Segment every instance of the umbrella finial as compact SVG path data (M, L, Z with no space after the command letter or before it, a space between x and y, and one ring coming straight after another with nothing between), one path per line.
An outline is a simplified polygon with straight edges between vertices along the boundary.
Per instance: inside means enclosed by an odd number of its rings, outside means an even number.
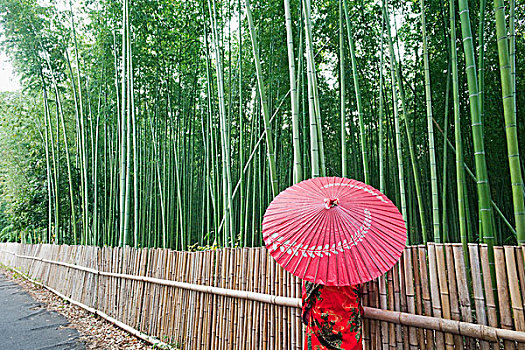
M329 209L339 205L339 199L337 198L331 199L333 198L325 198L324 201L326 210L327 209Z

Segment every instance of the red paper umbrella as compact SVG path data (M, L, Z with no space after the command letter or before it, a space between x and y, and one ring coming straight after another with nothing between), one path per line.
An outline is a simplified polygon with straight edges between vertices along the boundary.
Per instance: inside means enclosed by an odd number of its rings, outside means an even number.
M385 273L398 261L405 246L406 236L406 227L401 214L394 204L383 194L374 188L356 180L334 177L324 177L306 180L290 187L278 195L267 208L262 224L264 241L270 253L282 267L294 275L311 282L332 286L356 285L369 281Z

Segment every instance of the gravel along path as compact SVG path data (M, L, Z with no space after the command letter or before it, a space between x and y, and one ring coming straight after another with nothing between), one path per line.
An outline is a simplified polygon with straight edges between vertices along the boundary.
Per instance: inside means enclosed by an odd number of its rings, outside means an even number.
M110 323L74 305L70 304L44 288L39 287L10 271L0 269L0 349L21 350L67 349L75 350L86 349L129 350L144 349L151 350L153 347Z

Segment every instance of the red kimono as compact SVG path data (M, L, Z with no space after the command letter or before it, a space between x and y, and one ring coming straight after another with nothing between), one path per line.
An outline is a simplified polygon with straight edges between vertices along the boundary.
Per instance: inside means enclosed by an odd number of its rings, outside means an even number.
M363 311L359 294L359 286L333 287L321 285L308 282L304 282L302 296L303 305L302 316L303 323L307 325L304 350L323 350L328 349L351 350L362 350L362 319Z

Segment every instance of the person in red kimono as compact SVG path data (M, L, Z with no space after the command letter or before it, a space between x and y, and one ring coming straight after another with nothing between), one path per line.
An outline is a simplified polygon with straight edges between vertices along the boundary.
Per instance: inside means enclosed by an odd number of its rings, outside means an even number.
M304 350L323 350L327 349L348 350L362 350L362 320L363 310L358 286L345 286L341 287L333 286L326 286L305 281L303 285L302 300L303 304L302 313L302 321L307 327L305 341Z

